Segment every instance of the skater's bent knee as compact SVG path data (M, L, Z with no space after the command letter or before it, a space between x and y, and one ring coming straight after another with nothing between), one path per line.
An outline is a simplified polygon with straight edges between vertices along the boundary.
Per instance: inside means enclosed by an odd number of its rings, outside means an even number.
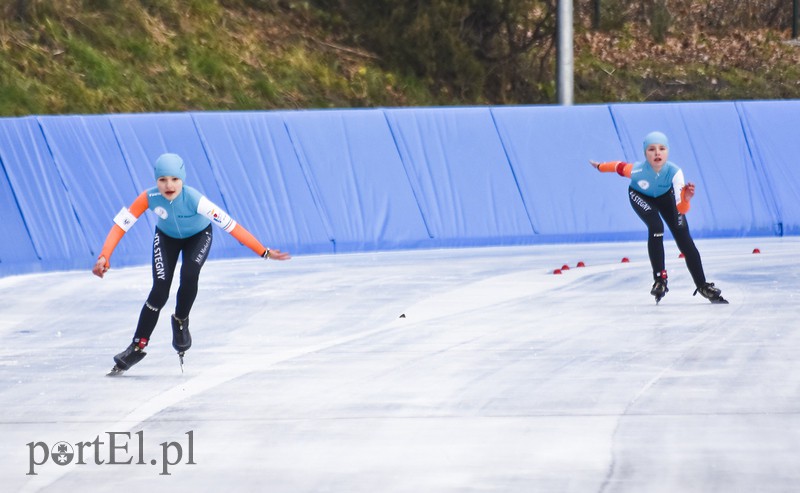
M166 304L168 300L168 293L164 294L153 292L151 292L146 301L146 306L150 309L154 311L160 311Z

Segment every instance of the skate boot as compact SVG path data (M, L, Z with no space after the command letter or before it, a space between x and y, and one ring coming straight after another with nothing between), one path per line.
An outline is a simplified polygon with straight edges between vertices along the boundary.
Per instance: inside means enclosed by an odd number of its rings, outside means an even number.
M655 276L655 281L652 288L650 293L654 296L657 304L660 302L660 301L669 290L667 286L667 271L663 270L662 272Z
M724 299L721 295L721 290L715 287L714 283L710 283L706 282L701 286L697 287L697 288L693 294L694 297L698 292L712 303L717 304L728 304L728 301Z
M184 356L186 351L191 347L192 343L191 336L188 327L189 321L188 317L184 319L179 319L173 313L171 319L173 334L173 340L172 344L178 355L182 373L184 370Z
M136 339L122 352L114 356L115 365L108 374L108 376L114 376L122 373L143 359L147 354L144 350L148 343L148 341L145 337L140 339Z
M189 321L188 317L184 319L179 319L173 314L171 318L171 322L173 334L173 339L172 344L174 349L179 353L183 353L191 347L192 341L188 327L189 325Z

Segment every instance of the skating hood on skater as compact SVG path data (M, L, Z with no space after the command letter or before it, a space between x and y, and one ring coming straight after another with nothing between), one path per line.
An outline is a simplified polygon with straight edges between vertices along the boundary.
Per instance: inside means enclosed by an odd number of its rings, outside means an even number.
M667 136L663 133L658 131L653 131L645 136L643 143L643 151L645 151L649 145L655 144L659 144L663 145L669 149L669 144Z
M186 174L184 161L179 155L171 153L165 153L158 157L154 166L154 174L156 179L157 179L163 176L173 176L185 181Z

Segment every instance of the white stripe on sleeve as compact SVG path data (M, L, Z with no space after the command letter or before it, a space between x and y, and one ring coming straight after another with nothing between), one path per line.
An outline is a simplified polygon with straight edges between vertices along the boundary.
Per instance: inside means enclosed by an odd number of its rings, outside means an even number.
M672 179L673 188L675 193L676 200L676 204L680 204L682 200L681 193L682 190L685 185L685 181L683 172L679 169Z
M134 225L138 218L135 217L127 208L123 207L114 218L114 222L122 229L126 232Z
M222 209L209 200L203 195L198 202L197 212L207 217L217 226L229 233L234 229L237 223Z

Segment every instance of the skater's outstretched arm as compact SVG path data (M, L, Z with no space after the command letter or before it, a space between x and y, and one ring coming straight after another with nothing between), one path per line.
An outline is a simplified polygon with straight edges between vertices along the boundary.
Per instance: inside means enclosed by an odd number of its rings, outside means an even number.
M600 162L590 160L589 162L591 166L601 172L615 172L624 177L630 178L633 164L620 161Z
M114 250L123 236L145 211L148 205L147 192L142 192L127 209L123 208L114 219L115 224L112 227L107 236L102 249L95 264L92 269L93 274L101 278L110 268L110 258Z
M231 235L263 258L265 259L282 260L287 260L291 258L290 254L276 249L272 249L264 247L249 231L239 224L231 231Z
M215 224L230 234L240 242L249 248L255 253L265 259L282 260L287 260L291 258L290 254L276 249L271 249L266 247L245 228L239 224L222 209L203 196L198 203L197 212L206 216Z

